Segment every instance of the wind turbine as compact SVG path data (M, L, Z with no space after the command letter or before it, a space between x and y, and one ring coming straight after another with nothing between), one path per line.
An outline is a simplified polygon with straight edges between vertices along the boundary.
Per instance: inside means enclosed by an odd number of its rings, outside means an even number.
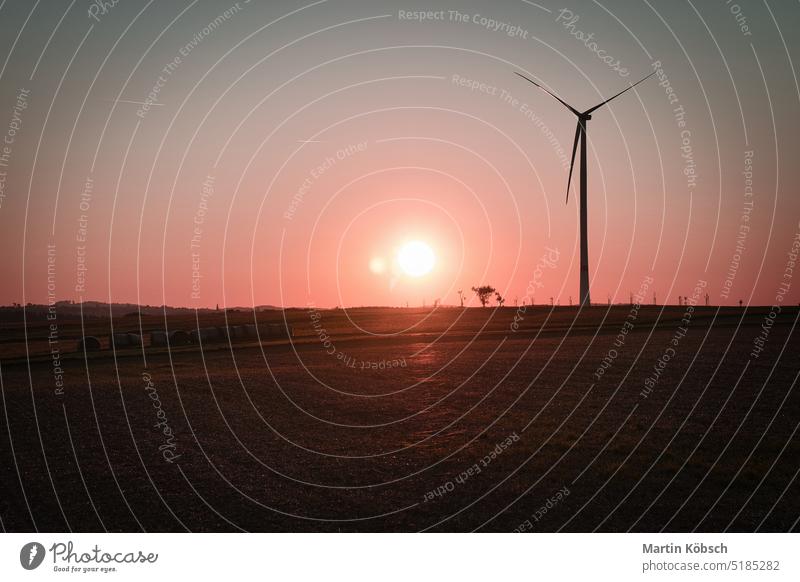
M590 307L589 275L588 260L587 209L587 158L586 153L587 131L587 123L591 118L591 113L613 100L655 74L655 71L599 104L583 112L577 110L550 91L519 72L514 73L547 93L562 104L578 118L571 158L567 189L567 196L566 201L568 202L569 193L576 152L579 141L581 145L580 176L580 302L582 306Z

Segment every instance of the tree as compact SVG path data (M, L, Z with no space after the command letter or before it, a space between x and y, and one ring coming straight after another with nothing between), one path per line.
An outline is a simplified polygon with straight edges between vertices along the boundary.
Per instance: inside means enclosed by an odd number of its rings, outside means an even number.
M505 297L504 299L499 292L496 292L495 295L496 300L499 307L502 307L505 301Z
M482 306L485 307L492 295L496 292L495 288L489 285L486 285L478 287L472 287L472 290L476 295Z
M458 290L458 294L460 299L460 305L463 309L464 305L465 295L463 292L463 290Z

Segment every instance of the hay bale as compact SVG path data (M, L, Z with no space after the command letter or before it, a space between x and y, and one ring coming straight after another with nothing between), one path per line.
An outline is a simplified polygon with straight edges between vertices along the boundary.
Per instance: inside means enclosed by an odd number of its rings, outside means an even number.
M233 339L242 339L246 337L246 334L244 326L233 326L229 328L229 336Z
M196 344L201 343L206 343L220 340L219 330L215 327L208 327L192 330L189 332L189 341Z
M156 330L150 332L150 345L156 347L167 346L167 332L163 330Z
M291 327L283 323L265 323L257 326L258 336L262 339L286 338L293 335L293 331Z
M132 332L118 332L111 335L109 339L110 341L110 345L117 349L131 347L141 346L141 337L139 334Z
M173 346L179 346L188 345L190 342L190 337L188 333L182 330L175 330L169 333L169 344Z
M257 329L256 325L252 324L248 324L243 326L245 332L245 336L248 337L252 338L257 337Z
M77 341L77 350L80 352L97 351L101 349L101 343L98 337L92 336L85 336Z

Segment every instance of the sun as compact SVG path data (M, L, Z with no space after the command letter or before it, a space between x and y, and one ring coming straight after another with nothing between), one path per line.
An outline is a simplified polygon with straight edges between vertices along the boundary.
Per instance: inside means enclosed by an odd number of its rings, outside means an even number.
M414 240L406 243L400 248L397 254L397 262L402 272L411 277L420 277L429 273L433 268L436 261L434 253L430 246L420 241Z

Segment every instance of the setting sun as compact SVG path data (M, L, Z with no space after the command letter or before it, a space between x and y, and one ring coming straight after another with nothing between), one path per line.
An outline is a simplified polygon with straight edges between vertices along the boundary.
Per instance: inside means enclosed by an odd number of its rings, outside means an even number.
M413 277L419 277L429 273L433 268L435 264L435 256L433 251L430 246L423 242L415 240L405 243L398 252L397 257L398 264L402 272L407 275Z

